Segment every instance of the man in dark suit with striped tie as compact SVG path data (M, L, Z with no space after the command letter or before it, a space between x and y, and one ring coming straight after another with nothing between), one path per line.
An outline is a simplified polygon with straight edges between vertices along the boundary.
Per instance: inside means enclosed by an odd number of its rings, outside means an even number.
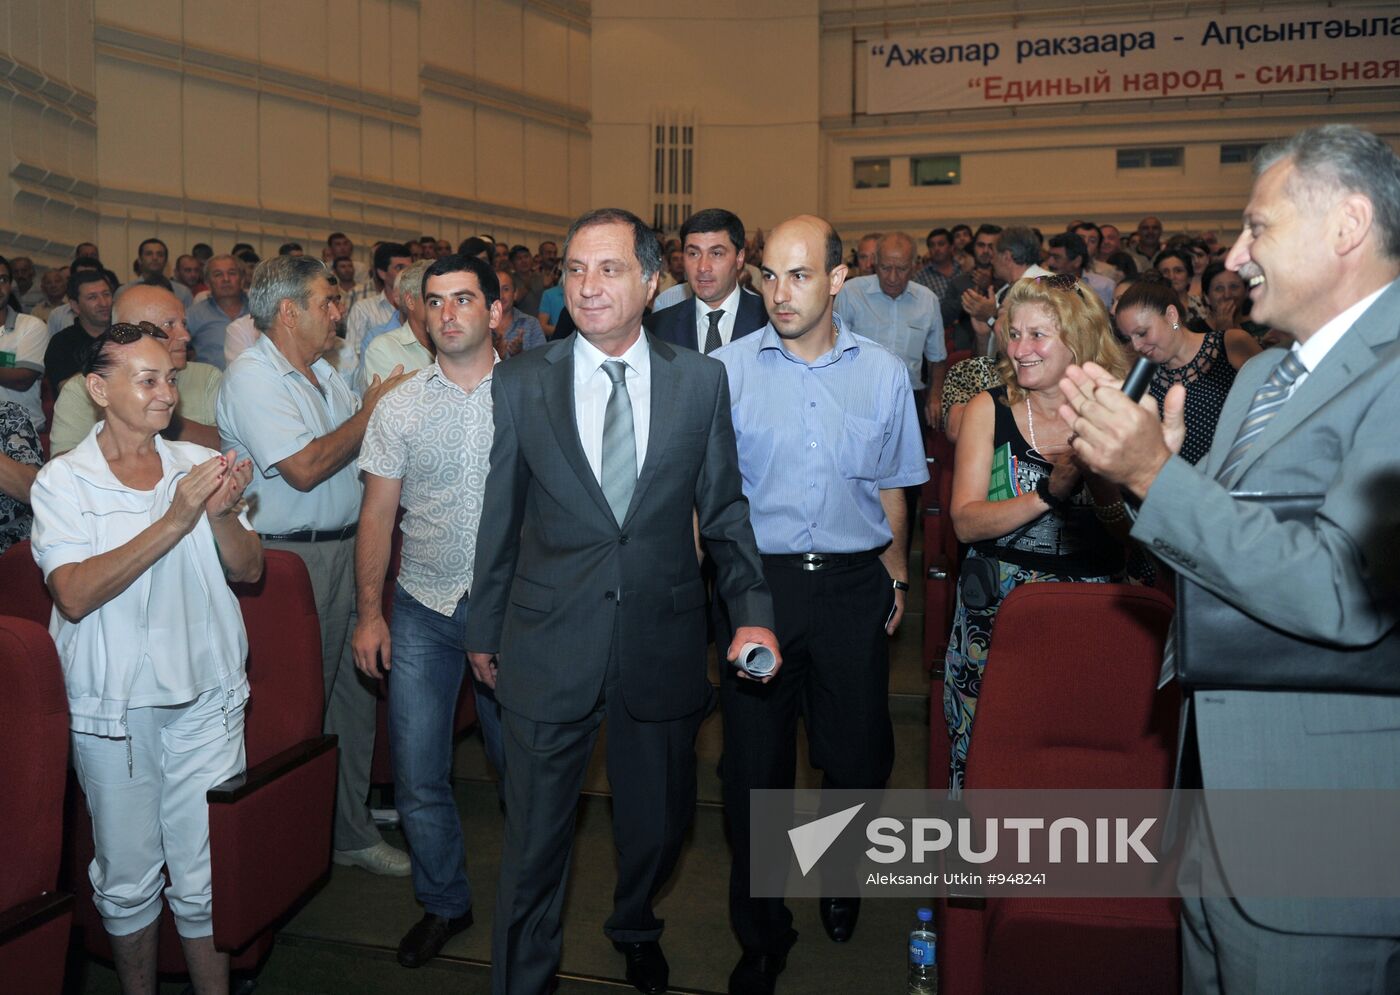
M741 220L731 212L721 209L704 209L690 216L680 229L687 282L692 296L673 305L655 310L647 323L647 328L661 340L707 354L766 325L767 316L761 296L739 287L738 278L745 265L745 229Z

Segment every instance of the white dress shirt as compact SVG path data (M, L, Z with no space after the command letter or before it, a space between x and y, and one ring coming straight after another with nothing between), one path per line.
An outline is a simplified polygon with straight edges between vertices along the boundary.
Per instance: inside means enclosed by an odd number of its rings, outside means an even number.
M736 284L734 290L725 299L718 308L722 313L719 323L719 333L722 346L731 342L736 321L742 289ZM708 314L714 309L696 296L694 303L696 338L696 350L703 353L709 329L709 321Z
M649 436L651 390L650 385L650 354L646 335L639 335L638 340L620 357L608 356L594 346L581 334L576 336L573 354L574 366L574 408L580 440L591 469L601 484L602 444L606 406L612 390L612 381L601 367L604 362L615 358L621 360L628 368L625 380L632 408L636 446L636 464L639 473L645 461Z
M1289 393L1290 398L1342 337L1369 308L1390 285L1387 284L1345 310L1326 323L1304 342L1295 342L1291 348L1306 370L1294 382Z

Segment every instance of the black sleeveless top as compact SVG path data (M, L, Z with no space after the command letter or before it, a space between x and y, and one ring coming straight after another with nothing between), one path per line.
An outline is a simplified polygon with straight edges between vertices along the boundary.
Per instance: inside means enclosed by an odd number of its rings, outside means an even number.
M1209 331L1193 360L1176 370L1169 370L1163 365L1157 367L1149 386L1150 393L1158 401L1159 414L1168 389L1175 383L1186 384L1185 421L1187 434L1179 455L1194 466L1210 450L1217 422L1237 372L1228 359L1223 332Z
M1094 513L1093 502L1087 488L1080 487L1062 513L1048 511L1035 520L1005 536L975 544L978 552L1030 569L1063 575L1091 577L1109 575L1120 571L1124 563L1123 547L1106 532ZM1018 428L1003 385L987 391L993 398L995 415L993 464L987 500L1002 500L1034 491L1039 480L1052 472L1052 464L1030 447Z

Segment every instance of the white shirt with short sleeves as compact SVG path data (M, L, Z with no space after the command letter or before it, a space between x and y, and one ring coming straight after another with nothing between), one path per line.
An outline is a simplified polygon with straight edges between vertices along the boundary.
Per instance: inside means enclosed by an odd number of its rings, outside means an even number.
M44 368L44 358L50 336L47 327L43 321L10 308L0 332L0 368L22 369L37 372L41 376L29 387L22 391L0 386L0 401L13 401L23 408L37 432L42 432L46 423L42 408L40 382Z
M360 402L343 379L323 357L312 364L319 388L296 369L267 336L262 336L225 371L218 395L217 422L224 449L235 448L238 460L248 456L254 463L254 476L246 491L253 526L260 534L281 534L312 530L337 530L358 521L361 487L353 460L308 492L300 492L284 479L275 465L296 454L316 439L331 433L356 413Z

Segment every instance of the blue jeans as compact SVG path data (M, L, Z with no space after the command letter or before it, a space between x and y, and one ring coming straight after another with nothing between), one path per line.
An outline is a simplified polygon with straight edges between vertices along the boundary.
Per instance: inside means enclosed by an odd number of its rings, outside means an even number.
M454 715L464 674L470 675L465 656L465 631L468 602L464 595L450 618L425 607L396 583L391 628L391 669L388 684L388 725L394 774L396 804L411 851L413 883L416 897L428 913L451 918L463 915L472 905L472 893L466 873L462 828L453 794L451 779ZM487 755L500 774L501 744L499 708L490 689L473 680Z

